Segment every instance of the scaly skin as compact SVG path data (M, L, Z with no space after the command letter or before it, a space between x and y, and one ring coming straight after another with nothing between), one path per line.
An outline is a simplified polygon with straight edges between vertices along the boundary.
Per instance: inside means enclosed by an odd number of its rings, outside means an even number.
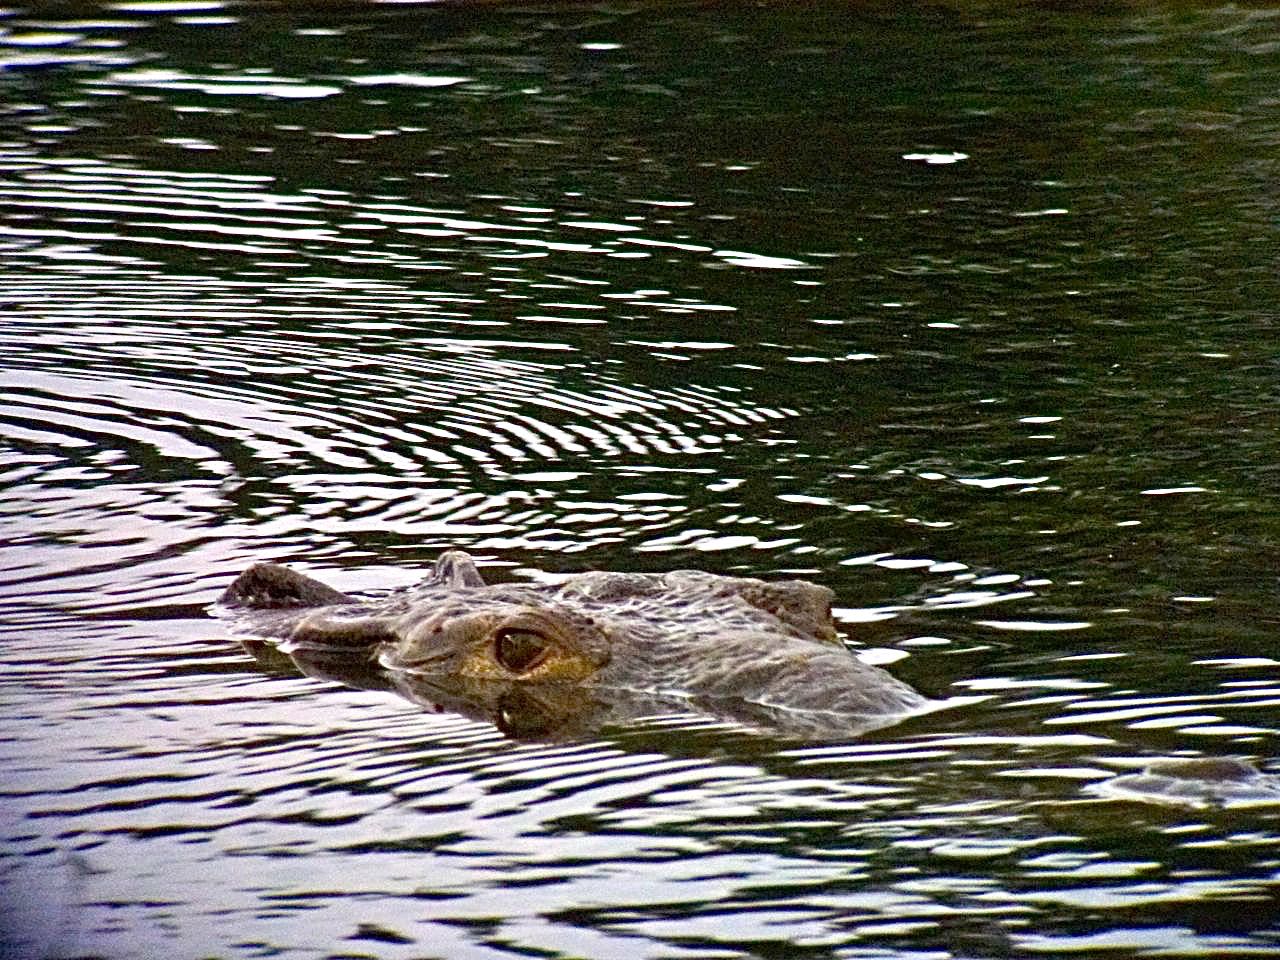
M830 612L831 590L805 581L773 582L684 571L661 574L582 573L555 584L485 584L469 555L453 550L441 555L431 576L420 584L365 603L282 567L260 563L239 576L214 608L246 634L267 640L323 675L333 675L344 659L391 673L393 686L422 703L433 689L432 701L471 704L476 712L494 712L493 702L511 702L510 690L523 689L518 702L556 703L562 713L578 700L598 706L614 692L685 701L726 718L792 716L803 728L850 734L890 723L936 705L884 671L857 660L838 639Z
M1274 773L1264 773L1252 764L1231 757L1201 757L1197 758L1167 758L1150 763L1142 772L1120 775L1088 785L1086 792L1107 798L1195 808L1231 808L1280 805L1280 776Z

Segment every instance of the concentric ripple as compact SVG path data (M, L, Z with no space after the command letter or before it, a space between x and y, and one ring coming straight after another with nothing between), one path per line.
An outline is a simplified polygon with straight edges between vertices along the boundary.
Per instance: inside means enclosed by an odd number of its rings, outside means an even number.
M440 290L422 289L412 271L428 263L371 240L361 219L407 224L437 223L451 235L481 241L494 224L384 202L360 211L354 198L273 192L269 177L146 170L90 161L34 161L9 159L5 236L10 263L3 334L13 362L0 384L11 401L0 414L19 469L7 523L18 538L41 538L42 518L54 518L58 542L75 545L74 557L53 565L65 579L126 564L133 566L177 552L201 551L199 566L218 573L227 538L246 530L278 552L304 542L313 556L367 532L442 547L462 542L497 550L534 546L581 549L664 528L683 508L677 497L653 492L647 478L656 469L684 470L796 412L750 403L741 390L694 383L640 384L618 377L607 359L575 337L545 337L554 328L504 302L523 271L477 263L476 281ZM577 284L569 276L539 307L572 313L623 307L689 313L695 301L665 302L653 289L618 295L610 283ZM358 248L362 270L383 261L405 276L345 282L319 263L345 247ZM174 274L167 248L211 262L195 272ZM458 272L473 254L461 247L445 257ZM575 496L558 498L557 491L576 479ZM509 222L513 235L544 230ZM101 588L102 578L85 580L85 594Z
M1052 10L844 5L233 3L216 0L116 0L0 9L0 742L0 956L598 957L1275 956L1277 807L1158 802L1132 786L1153 761L1278 775L1275 321L1276 17L1267 9L1056 5ZM775 740L685 714L649 716L559 743L524 742L382 690L340 687L236 646L202 609L250 561L282 559L348 591L374 593L412 580L450 546L469 548L492 578L550 578L577 569L674 570L817 579L837 591L836 619L859 654L954 707L851 742Z

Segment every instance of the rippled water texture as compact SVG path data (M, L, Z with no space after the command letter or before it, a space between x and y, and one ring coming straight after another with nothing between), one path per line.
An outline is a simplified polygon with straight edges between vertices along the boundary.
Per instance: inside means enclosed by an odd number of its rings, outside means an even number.
M1237 758L1275 776L1280 698L1277 188L1280 178L1280 16L1250 7L656 4L548 6L145 2L15 4L0 12L0 613L6 653L0 679L0 953L7 957L879 957L1280 955L1280 833L1272 779L1216 792L1136 775L1164 757ZM464 547L498 581L594 569L804 577L833 587L850 645L930 695L978 701L841 743L763 737L692 713L660 714L557 743L514 741L486 724L253 660L203 608L254 559L282 560L350 592L412 583L446 547Z

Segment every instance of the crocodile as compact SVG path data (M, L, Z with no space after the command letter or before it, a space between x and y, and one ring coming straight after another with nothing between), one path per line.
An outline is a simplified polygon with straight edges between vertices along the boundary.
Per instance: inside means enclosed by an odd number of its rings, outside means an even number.
M1280 775L1264 772L1246 761L1228 757L1164 758L1150 763L1141 772L1118 775L1087 786L1084 792L1110 800L1125 800L1194 808L1237 808L1280 804Z
M259 562L240 575L215 604L212 612L230 621L252 651L272 650L286 654L306 673L358 686L392 690L423 706L488 720L514 736L549 738L576 734L619 719L685 710L779 734L829 739L860 734L942 706L882 669L859 660L838 637L831 612L832 590L803 580L773 581L689 571L650 573L584 572L549 583L486 583L469 554L453 549L442 554L424 581L370 600L352 597L282 565Z

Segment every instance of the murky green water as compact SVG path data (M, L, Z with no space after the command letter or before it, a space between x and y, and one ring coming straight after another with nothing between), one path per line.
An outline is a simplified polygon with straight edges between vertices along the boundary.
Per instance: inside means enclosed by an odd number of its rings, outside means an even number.
M1158 805L1097 792L1106 778L1169 756L1239 757L1274 772L1280 697L1278 586L1280 19L1272 9L629 4L526 7L119 2L18 5L0 16L0 608L3 618L0 853L5 957L906 957L1280 955L1280 807ZM806 576L834 588L849 641L931 695L988 699L842 743L778 742L684 714L619 725L565 743L512 742L491 726L255 663L203 609L253 559L286 560L351 592L412 582L448 546L465 547L497 578L586 569Z

